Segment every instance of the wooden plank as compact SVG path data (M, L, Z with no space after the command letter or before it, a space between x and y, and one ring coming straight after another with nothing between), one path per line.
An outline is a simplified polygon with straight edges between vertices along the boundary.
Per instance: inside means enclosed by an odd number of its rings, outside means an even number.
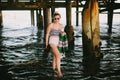
M2 10L25 10L38 9L44 7L48 7L45 5L47 4L43 2L41 3L34 3L30 4L29 2L17 2L10 4L6 2L2 2L1 4L0 2L0 6Z

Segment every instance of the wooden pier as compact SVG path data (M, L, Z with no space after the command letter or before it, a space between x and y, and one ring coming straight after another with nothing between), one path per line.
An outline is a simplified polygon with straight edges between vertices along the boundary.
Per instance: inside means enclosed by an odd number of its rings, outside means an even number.
M41 27L39 26L44 26L45 31L47 26L52 20L52 18L51 18L56 8L60 7L61 8L66 8L66 25L65 30L68 36L69 44L74 41L74 31L73 27L71 23L71 18L72 14L71 13L71 9L72 7L76 7L76 24L78 27L79 20L78 22L79 18L79 15L78 17L79 12L82 12L77 10L79 10L79 8L84 8L85 6L86 8L85 3L90 1L94 3L95 2L97 2L98 8L97 6L98 12L102 13L103 12L107 12L108 16L108 24L109 28L108 29L108 33L111 33L112 31L112 26L114 10L116 9L120 9L120 3L116 2L120 0L23 0L25 1L21 0L0 0L0 23L2 26L2 11L5 10L31 10L31 22L33 26L34 24L34 10L36 10L37 18L36 17L37 21L37 25L39 29ZM41 14L41 10L43 10L43 15ZM91 44L94 45L94 42L93 44L91 39ZM98 44L99 43L101 42L97 42L97 46ZM96 32L94 32L97 34L100 34ZM97 50L99 53L98 47ZM52 15L50 15L50 11L51 13ZM90 47L92 46L90 45L89 45ZM89 17L91 18L90 15ZM43 20L44 17L44 22ZM97 18L96 21L98 20ZM92 32L92 30L90 31ZM92 35L94 34L90 34ZM99 38L99 35L98 36Z

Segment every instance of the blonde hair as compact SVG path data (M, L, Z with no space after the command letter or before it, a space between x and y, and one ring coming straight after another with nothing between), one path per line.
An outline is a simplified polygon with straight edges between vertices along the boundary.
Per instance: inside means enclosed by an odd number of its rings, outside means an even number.
M61 17L60 13L56 12L53 14L53 18L58 15L58 17L59 15L61 19Z

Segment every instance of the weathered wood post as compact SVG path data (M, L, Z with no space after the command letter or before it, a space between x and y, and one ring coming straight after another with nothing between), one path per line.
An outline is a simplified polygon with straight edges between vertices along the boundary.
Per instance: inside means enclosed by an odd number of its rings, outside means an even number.
M3 23L2 18L2 11L0 9L0 29L2 26L2 21Z
M112 32L112 28L113 18L113 9L114 1L116 0L112 0L108 2L108 24L109 28L108 29L108 33L111 33Z
M44 23L44 44L45 44L45 40L46 36L45 38L46 34L46 30L48 26L48 25L50 22L50 7L49 9L47 5L43 8ZM44 54L46 53L43 54L44 58L47 58L48 56L48 54ZM44 0L44 2L46 5L49 0ZM46 45L44 45L44 46L45 46ZM44 49L44 51L45 51L45 50Z
M36 17L37 25L38 29L42 29L43 27L43 17L41 12L41 8L40 7L37 11L36 9ZM36 0L36 2L40 3L42 1L40 0Z
M47 7L47 4L46 7L43 8L44 21L44 36L46 34L46 30L48 25L50 22L50 8ZM48 0L44 0L44 1L46 4Z
M51 11L52 23L54 19L53 20L53 15L55 11L55 5L54 7L55 1L56 0L51 0L52 4L51 9Z
M95 71L97 67L97 65L100 63L97 61L101 61L99 60L100 58L100 36L99 21L99 11L98 4L97 0L87 0L84 8L82 14L82 34L83 50L83 61L85 66L85 70L86 69L91 73L95 73Z
M35 25L34 18L34 10L31 10L31 25L34 26ZM30 0L31 3L33 3L33 0Z
M80 1L76 0L76 26L80 25L79 24L79 15L78 10L79 12L79 7L78 6L79 2Z
M72 25L71 24L71 19L72 19L71 15L72 17L71 13L71 9L72 5L71 0L66 0L66 5L67 3L66 8L66 18L67 22L66 20L67 24L66 22L67 25L65 27L65 32L67 33L68 37L68 42L69 44L68 45L70 50L74 47L73 43L74 44L73 40L74 42L74 30Z
M34 10L31 10L31 25L34 26L35 25L34 18Z
M42 29L43 27L43 17L41 13L41 8L38 10L36 10L36 17L37 25L38 29Z

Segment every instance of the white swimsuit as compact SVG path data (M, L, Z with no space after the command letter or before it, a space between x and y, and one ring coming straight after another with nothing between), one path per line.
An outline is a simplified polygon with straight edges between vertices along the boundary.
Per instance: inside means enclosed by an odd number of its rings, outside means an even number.
M56 44L54 45L58 46L59 40L59 35L61 31L60 30L52 29L51 28L49 39L49 44Z

